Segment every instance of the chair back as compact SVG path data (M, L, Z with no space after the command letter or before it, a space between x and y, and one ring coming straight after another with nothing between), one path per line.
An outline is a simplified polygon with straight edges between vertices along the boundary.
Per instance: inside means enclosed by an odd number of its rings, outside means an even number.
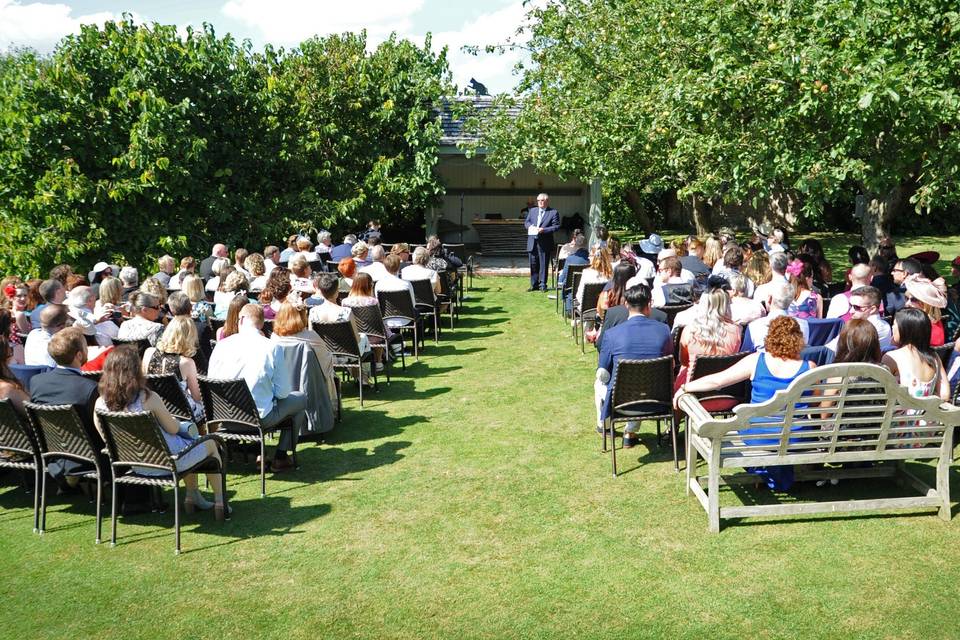
M212 332L213 339L215 340L219 330L225 326L225 319L221 319L210 317L209 321Z
M606 285L605 281L596 283L584 283L582 300L579 307L581 315L587 312L596 311L600 295Z
M387 332L379 305L375 304L369 304L350 307L352 311L353 318L356 323L358 331L367 335L383 339L385 343L387 339Z
M955 346L955 342L948 342L947 344L931 348L939 357L943 365L945 371L949 371L949 362Z
M36 431L41 450L46 455L53 454L83 461L96 462L99 442L94 441L93 437L81 420L73 405L42 405L27 402L25 406Z
M260 422L259 413L249 389L243 379L231 380L214 379L203 376L197 376L204 404L207 425L209 430L213 431L222 426L238 425L242 427L260 428Z
M449 272L440 272L438 274L440 286L440 292L439 296L445 300L449 300L453 298L451 278L454 276Z
M443 243L442 247L454 255L465 263L467 260L467 254L465 244L461 243L452 243L454 244Z
M29 390L31 380L35 375L52 370L52 367L45 365L23 365L11 364L9 367L11 371L25 389Z
M580 276L585 269L590 265L587 264L572 264L570 265L566 265L567 273L561 294L563 296L574 291Z
M174 374L151 374L146 376L146 382L149 389L157 394L170 413L179 420L192 422L194 418L190 405L179 382Z
M843 325L843 320L839 318L816 319L812 318L807 320L809 332L808 346L821 346L825 345L839 335Z
M748 379L713 391L699 393L695 394L703 405L708 411L726 411L739 404L749 402L751 395L751 386ZM745 352L740 352L729 355L704 356L696 356L689 368L687 380L691 381L726 370L738 362L749 354Z
M396 291L381 291L376 294L379 301L382 315L385 320L389 318L394 318L406 320L412 322L416 316L415 310L410 299L408 291L402 290Z
M263 326L263 332L264 336L269 338L272 334L273 330L274 320L272 319L265 319Z
M102 376L102 370L100 371L80 371L82 377L91 380L99 385L100 380Z
M659 307L660 310L666 314L667 318L666 325L673 328L674 320L679 313L692 307L693 303L686 303L684 304L676 304Z
M146 350L151 346L148 339L122 339L114 337L112 340L114 346L132 345L137 347L141 360Z
M671 329L671 337L673 345L673 355L675 367L679 367L680 362L681 339L684 326L678 326Z
M330 323L312 323L312 328L321 338L333 356L346 356L357 359L361 357L360 348L353 330L353 323L349 320Z
M161 428L152 412L112 412L98 409L97 412L104 435L111 463L113 467L135 465L169 471L174 471L174 465L169 448L162 434Z
M673 382L674 361L671 355L657 358L640 360L624 359L618 361L610 383L614 386L611 398L611 417L616 418L639 414L659 413L664 415L672 412Z
M27 422L15 409L10 399L2 399L0 403L0 450L29 454L36 458L39 450L35 435Z
M429 279L409 280L414 290L415 303L418 308L424 307L432 311L435 306L436 302L432 284Z
M84 334L85 341L87 346L91 346L98 347L99 343L97 339L97 335L95 334L90 335Z

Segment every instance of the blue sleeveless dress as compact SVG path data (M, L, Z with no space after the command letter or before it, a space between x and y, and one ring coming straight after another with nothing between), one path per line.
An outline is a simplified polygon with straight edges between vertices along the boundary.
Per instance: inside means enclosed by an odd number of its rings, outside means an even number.
M786 388L798 377L810 369L809 361L804 361L795 374L788 378L779 377L772 374L767 366L765 352L761 351L757 363L752 383L751 404L756 404L766 402L778 391ZM767 486L772 490L785 491L791 487L794 481L794 470L792 466L782 466L769 468L759 467L745 469L751 473L755 473L765 478ZM780 427L756 427L742 430L741 434L776 434L777 438L765 439L750 439L750 444L775 446L779 444ZM763 421L762 417L751 421ZM800 441L792 438L791 442ZM797 427L790 430L801 430Z

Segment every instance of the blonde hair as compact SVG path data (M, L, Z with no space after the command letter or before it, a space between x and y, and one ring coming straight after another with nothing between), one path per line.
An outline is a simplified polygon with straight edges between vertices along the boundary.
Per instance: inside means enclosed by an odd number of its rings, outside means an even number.
M301 254L296 254L289 260L288 267L293 274L298 277L307 277L307 271L309 268L309 263L306 258L306 257Z
M731 312L729 296L723 289L715 288L702 294L696 318L692 324L693 336L698 342L712 351L719 351L726 338L727 326L731 321Z
M265 265L263 256L258 253L252 253L246 257L243 264L244 268L252 274L255 278L265 274Z
M156 278L152 277L144 280L139 289L143 292L152 295L157 298L161 306L166 303L167 295L167 290Z
M190 358L196 353L199 342L197 331L194 321L187 315L172 317L163 332L161 337L156 346L157 350L170 354L179 354Z
M721 260L723 247L718 238L716 238L711 236L706 239L704 245L705 248L702 260L708 267L712 268L717 262Z
M772 272L769 259L769 254L765 251L754 251L749 260L743 268L743 274L747 277L756 285L760 285L769 282L772 278Z
M307 328L307 312L306 308L298 309L292 304L288 302L284 302L281 306L275 317L273 325L273 333L280 336L285 336L294 335Z
M600 248L591 259L590 268L595 270L602 276L608 279L612 277L612 262L611 255L608 249L604 248Z
M122 287L119 279L115 277L111 276L104 279L100 284L98 292L101 303L110 303L116 305L120 304L121 300Z
M195 303L205 300L205 293L203 284L200 277L193 275L188 275L183 280L181 284L182 291L188 296L191 301Z

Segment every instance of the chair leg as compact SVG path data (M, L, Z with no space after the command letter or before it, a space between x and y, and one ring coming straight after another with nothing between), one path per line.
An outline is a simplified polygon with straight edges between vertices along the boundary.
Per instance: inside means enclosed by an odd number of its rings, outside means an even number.
M359 398L359 402L361 407L363 407L363 387L364 387L362 375L363 373L362 367L362 363L358 365L358 376Z
M41 466L37 465L34 470L35 474L34 491L34 515L33 532L36 533L39 531L39 511L40 489L40 480Z
M671 431L671 440L672 450L675 472L679 472L678 453L677 437L678 421L676 414L673 416L670 427Z
M616 449L615 430L615 425L611 419L609 422L610 427L611 449L611 456L613 477L616 478L617 476Z
M117 525L116 498L117 490L115 478L113 476L111 483L111 547L116 547L116 532Z
M585 353L585 341L586 323L584 322L580 328L581 338L580 342L581 350L581 354L584 355Z
M658 448L662 448L662 444L661 439L662 439L661 426L661 422L658 418L656 421L656 431L657 435L656 439Z
M175 535L175 554L179 555L181 550L180 521L179 481L179 479L174 473L174 482L173 486L174 496Z
M96 533L95 544L99 545L101 541L102 527L101 513L102 505L102 479L98 471L96 479L97 486L96 499L97 500L96 507Z
M689 418L686 418L687 421L685 435L685 492L688 497L691 494L690 481L695 478L696 460L696 451L693 447L689 433Z
M42 474L42 481L40 501L40 519L39 534L43 535L45 530L46 510L46 496L47 474L45 465L41 472Z
M265 436L261 433L260 444L260 465L261 487L261 498L265 498L265 466L266 462L265 447Z
M437 309L434 309L433 318L434 328L435 344L438 345L439 343L439 327L438 314Z
M607 450L607 421L605 420L602 426L602 451L604 454Z
M415 321L413 326L414 342L414 351L415 359L418 363L419 359L419 348L418 333L418 329Z

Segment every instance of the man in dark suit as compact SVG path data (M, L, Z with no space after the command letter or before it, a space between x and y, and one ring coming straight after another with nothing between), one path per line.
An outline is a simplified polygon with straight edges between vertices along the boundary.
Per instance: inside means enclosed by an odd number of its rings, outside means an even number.
M229 254L226 246L220 243L216 243L212 248L211 255L201 261L199 271L200 276L205 282L214 276L213 269L213 264L220 258L228 258Z
M528 232L527 249L529 256L531 285L528 291L540 290L545 292L547 280L547 268L554 249L554 241L553 234L560 226L559 214L555 209L549 208L549 196L545 193L540 193L537 198L537 206L529 208L524 224Z
M649 359L671 354L673 346L669 327L648 317L650 305L650 289L644 285L637 285L628 289L625 293L628 311L627 321L608 330L601 346L595 388L595 396L598 413L598 429L610 412L610 402L614 386L610 382L618 361L622 359ZM624 447L633 447L639 440L634 434L637 424L630 422L624 430Z
M52 337L47 349L57 365L53 370L34 376L30 382L31 401L38 404L57 405L73 405L88 432L93 435L98 450L102 449L102 444L93 422L94 404L98 396L97 383L80 375L80 368L87 360L86 340L81 329L77 327L70 327L60 331ZM72 486L76 484L75 480L68 475L86 469L81 463L63 459L55 459L48 467L48 472L56 479L65 481Z

